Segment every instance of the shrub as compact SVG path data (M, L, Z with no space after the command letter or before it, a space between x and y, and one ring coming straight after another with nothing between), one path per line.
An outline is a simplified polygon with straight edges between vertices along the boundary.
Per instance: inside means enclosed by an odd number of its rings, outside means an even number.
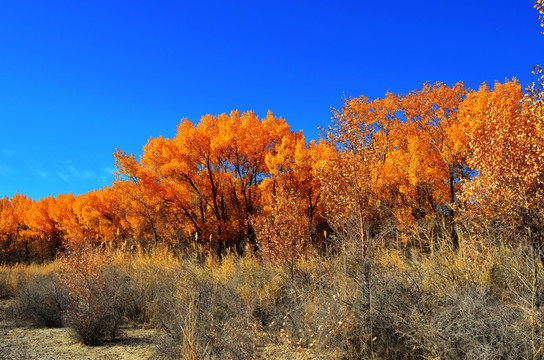
M400 330L413 346L423 352L428 357L446 359L512 359L530 358L526 345L527 335L520 322L522 315L521 310L511 306L491 302L489 296L477 286L461 289L454 293L449 293L447 297L440 297L436 296L426 299L422 299L419 311L414 311Z
M60 277L63 287L69 292L70 300L64 318L64 324L74 330L78 338L86 345L100 345L106 340L114 340L117 336L122 320L122 305L121 290L126 279L118 267L111 265L113 259L100 249L94 248L87 242L79 244L70 244L71 252L61 259L61 270Z
M385 255L376 254L372 260L359 258L344 254L333 262L337 269L329 280L335 284L336 294L330 303L338 302L336 312L342 316L320 321L323 324L334 324L334 318L342 322L334 341L345 359L377 358L390 359L506 359L539 358L543 339L540 330L543 318L542 311L533 304L538 289L532 289L531 284L540 282L534 275L539 265L524 246L513 248L500 245L490 248L482 244L484 239L479 237L477 244L463 243L457 251L450 251L447 247L439 248L432 254L422 254L412 251L405 256L390 252ZM493 266L498 261L501 266Z
M68 292L62 288L59 282L57 274L53 272L45 274L36 274L29 280L23 288L18 291L13 307L13 311L16 319L20 321L28 321L37 325L49 327L62 327L62 314L68 302Z
M16 295L19 290L24 287L26 283L34 274L48 272L48 266L36 265L26 265L16 264L14 265L0 265L0 298L10 298Z

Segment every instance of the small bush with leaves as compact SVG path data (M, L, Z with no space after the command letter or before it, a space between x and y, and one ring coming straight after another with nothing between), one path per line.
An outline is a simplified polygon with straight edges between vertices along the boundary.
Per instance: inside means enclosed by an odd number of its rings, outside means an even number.
M69 292L70 300L64 319L64 323L74 330L80 340L87 345L98 345L107 340L114 340L117 336L122 320L122 311L121 290L125 278L119 268L111 265L112 259L103 250L95 248L87 242L70 243L71 252L61 259L61 270L60 277L63 287Z
M68 291L62 288L57 275L54 271L50 273L34 275L16 295L13 310L15 318L20 321L28 321L37 325L49 327L62 327L62 314L68 303Z

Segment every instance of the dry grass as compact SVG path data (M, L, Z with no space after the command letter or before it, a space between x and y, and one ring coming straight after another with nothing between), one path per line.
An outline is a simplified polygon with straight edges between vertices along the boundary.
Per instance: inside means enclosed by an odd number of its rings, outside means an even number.
M23 288L30 278L38 274L44 275L55 271L58 265L57 263L47 263L45 264L35 264L25 265L21 264L9 265L0 264L0 298L9 298L14 296L19 290Z
M369 258L361 259L357 237L344 239L342 251L330 256L302 258L289 266L273 266L254 257L225 256L221 261L191 257L180 259L164 248L111 252L112 264L128 278L115 286L123 307L119 309L124 322L155 327L163 336L162 356L189 359L227 359L268 358L272 348L277 358L308 359L328 358L347 359L498 359L543 358L544 333L540 330L544 324L543 302L544 276L539 254L521 238L475 236L460 237L460 248L453 252L444 240L427 249L385 247L377 238L368 245ZM24 294L29 289L39 290L30 279L57 270L58 264L0 267L1 278L5 280L4 295Z

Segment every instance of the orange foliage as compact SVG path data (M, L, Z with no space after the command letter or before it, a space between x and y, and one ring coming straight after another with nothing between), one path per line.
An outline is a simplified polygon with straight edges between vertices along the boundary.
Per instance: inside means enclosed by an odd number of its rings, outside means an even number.
M464 105L463 114L472 121L469 163L479 174L465 184L463 199L467 206L467 215L497 225L521 227L541 237L542 228L541 224L544 186L542 175L544 167L544 118L542 114L542 99L538 91L534 91L525 98L520 85L515 80L501 84L497 82L492 90L484 84L477 92L470 94Z
M115 186L119 188L125 203L130 202L126 213L135 213L134 219L145 219L155 238L159 237L189 241L197 239L206 247L220 254L228 247L235 247L240 251L245 241L253 237L253 231L248 219L259 210L261 194L259 184L273 173L266 160L271 154L275 155L283 140L297 135L291 132L284 120L276 118L269 112L262 121L252 112L242 113L233 110L230 115L224 114L217 116L205 115L197 125L185 119L178 126L177 134L173 139L157 138L149 140L138 163L132 155L127 155L119 151L115 154L120 177Z
M460 210L467 219L524 229L544 244L542 219L544 215L544 74L538 65L534 70L539 79L524 94L517 81L497 82L492 90L485 84L477 91L468 91L461 82L453 85L424 83L422 88L403 95L387 93L383 99L348 98L340 109L333 110L332 124L322 132L322 141L306 143L302 132L294 133L285 121L270 112L261 120L252 112L203 116L197 124L182 119L174 138L151 138L145 146L140 160L118 149L114 154L117 169L115 182L110 186L78 196L67 194L35 201L21 194L0 199L0 262L42 260L53 258L66 242L74 239L123 245L129 240L145 244L163 242L181 249L197 245L210 253L221 254L229 248L242 252L248 243L272 261L294 260L305 247L319 247L324 241L326 230L357 232L361 238L363 257L366 250L366 234L377 231L385 224L393 224L400 233L412 230L417 223L438 216L450 224L455 246L455 220ZM544 0L534 0L540 23L544 27Z
M339 150L323 171L328 210L336 224L346 223L345 215L357 214L361 235L364 240L364 227L371 227L391 216L400 230L409 229L417 221L447 210L456 201L460 181L468 176L466 161L468 146L468 138L464 132L464 125L458 115L458 110L467 92L461 83L449 86L439 83L433 85L425 84L421 90L414 91L405 96L388 93L385 98L371 101L364 97L346 100L342 108L334 113L333 123L323 135Z
M255 228L258 245L262 255L275 263L287 260L294 260L300 256L304 247L308 245L316 247L324 240L317 229L325 223L320 180L316 173L321 169L321 164L329 157L330 147L325 142L318 144L313 140L307 147L302 132L289 137L284 137L276 153L269 153L266 159L272 177L264 179L259 188L262 194L262 213L253 218L252 224Z
M534 4L534 8L538 11L539 15L538 18L540 21L541 27L544 27L544 0L535 0ZM544 35L544 31L540 32Z
M198 124L182 119L173 138L151 138L145 146L140 160L118 149L114 154L117 170L115 182L110 186L78 196L67 194L35 201L23 195L0 199L0 261L26 261L53 258L69 239L83 239L120 245L132 240L145 244L162 242L186 250L196 244L208 252L220 255L229 248L242 253L248 244L274 263L296 259L302 251L323 245L326 230L355 232L360 235L363 257L366 250L366 235L379 230L385 224L393 224L399 232L409 231L420 221L440 216L452 226L452 235L458 209L468 218L526 229L542 238L544 179L544 112L542 71L537 67L538 85L532 84L525 95L517 81L508 81L491 89L484 84L478 91L468 91L461 82L450 86L440 83L428 84L405 95L386 94L384 98L371 101L364 97L347 99L341 108L333 111L333 123L322 132L323 140L307 144L302 132L294 133L284 120L273 116L271 112L262 120L252 112L203 116Z

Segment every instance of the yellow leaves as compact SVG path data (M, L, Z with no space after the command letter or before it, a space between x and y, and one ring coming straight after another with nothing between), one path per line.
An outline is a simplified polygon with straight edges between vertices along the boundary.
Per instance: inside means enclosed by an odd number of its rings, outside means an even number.
M278 249L292 252L312 236L315 225L323 222L326 212L333 223L344 224L347 216L356 214L369 223L376 223L393 216L398 229L408 229L419 220L441 213L453 214L450 210L464 184L464 200L473 207L488 202L495 207L485 208L486 216L506 216L517 204L526 208L536 207L536 194L542 194L544 161L544 107L542 101L542 88L532 87L525 96L516 80L490 87L484 84L478 91L468 91L462 83L451 85L425 83L422 88L405 95L386 94L384 98L371 101L364 97L347 99L341 108L333 111L333 122L322 134L324 140L307 144L302 132L292 132L285 121L269 112L263 120L253 112L206 115L197 124L182 119L173 138L156 137L149 140L140 159L117 148L115 155L117 175L113 186L76 197L70 194L35 202L21 195L0 201L0 241L6 241L10 235L36 239L40 232L59 237L88 236L92 238L115 240L130 238L162 240L193 241L196 237L206 248L221 252L221 246L232 247L252 236L250 219L257 226L261 244L271 254ZM478 175L468 182L470 171L476 171ZM508 204L499 207L501 200L508 199Z
M538 12L539 13L538 18L540 22L540 26L543 27L544 27L544 1L542 0L535 0L534 5L534 7ZM544 35L544 31L540 32Z
M158 234L165 233L174 224L186 232L199 234L201 241L208 242L212 247L223 242L227 243L246 238L247 218L259 209L262 186L269 184L268 178L293 169L293 164L309 162L305 157L306 146L302 133L293 133L283 119L276 118L270 111L262 121L252 112L233 111L229 114L204 115L197 125L183 119L178 126L176 136L172 139L157 138L149 140L145 147L140 162L118 150L115 155L121 179L127 180L133 183L119 188L124 195L125 208L133 228L149 227ZM171 233L163 236L170 237L176 236ZM137 222L138 217L144 221Z
M492 91L487 87L482 87L471 96L470 110L462 110L465 117L470 111L472 124L470 131L470 149L472 155L469 160L469 165L479 173L472 181L464 186L463 199L471 199L471 206L465 215L489 220L506 222L510 225L532 218L541 206L540 201L543 185L540 180L544 163L544 154L540 145L544 142L544 138L539 126L538 115L531 111L532 106L542 100L529 91L529 96L524 96L518 82L514 80L502 84L496 83Z
M352 199L356 208L375 219L379 219L383 211L392 211L399 225L413 224L413 213L423 217L436 212L439 207L455 199L458 183L462 181L468 153L468 140L458 116L458 109L466 97L467 91L461 82L450 86L439 83L434 84L426 83L421 90L415 90L406 95L396 95L387 93L385 98L371 101L364 97L348 99L340 110L334 111L333 124L325 135L344 155L334 162L344 162L332 167L328 179L323 180L329 193L326 203L336 209L335 213L342 213L347 199ZM455 182L452 187L448 185L452 178Z

